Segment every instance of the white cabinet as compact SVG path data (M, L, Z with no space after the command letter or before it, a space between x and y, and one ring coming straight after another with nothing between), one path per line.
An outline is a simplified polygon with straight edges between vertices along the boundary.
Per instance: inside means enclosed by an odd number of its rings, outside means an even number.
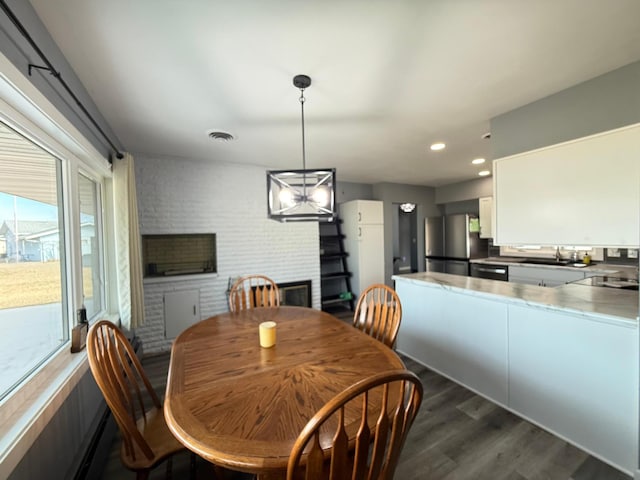
M636 466L637 410L637 394L634 388L638 381L637 354L637 327L624 327L587 319L581 315L510 305L509 310L509 405L512 410L583 448L618 466L630 469Z
M383 224L383 202L379 201L365 200L355 200L341 204L340 211L343 219L347 216L350 222L354 222L358 224Z
M495 245L554 245L635 247L640 244L640 140L640 124L627 127L500 159L494 160L494 216Z
M518 265L509 267L509 282L534 285L549 287L553 287L575 281L584 279L585 275L583 271L566 268L548 268L530 267Z
M397 349L433 369L502 405L508 405L507 324L507 304L438 288L429 288L403 281L395 283L403 308L403 317L398 336Z
M349 268L352 273L351 282L352 291L357 298L364 289L373 283L384 283L384 236L383 213L383 201L354 200L340 205L340 216L343 221L343 232L345 236L345 248L349 255L347 262Z
M184 330L198 321L200 316L199 309L199 290L190 290L186 291L180 291L168 292L164 294L165 338L172 339L176 337Z
M493 228L492 224L493 208L493 197L483 197L479 199L479 210L480 238L493 238Z

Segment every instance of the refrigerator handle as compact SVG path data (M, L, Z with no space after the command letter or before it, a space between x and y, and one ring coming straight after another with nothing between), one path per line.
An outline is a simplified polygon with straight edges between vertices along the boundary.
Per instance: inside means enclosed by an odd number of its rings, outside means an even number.
M469 258L471 257L471 238L470 225L471 217L467 213L466 218L465 226L466 232L466 239L467 237L466 246L466 257Z

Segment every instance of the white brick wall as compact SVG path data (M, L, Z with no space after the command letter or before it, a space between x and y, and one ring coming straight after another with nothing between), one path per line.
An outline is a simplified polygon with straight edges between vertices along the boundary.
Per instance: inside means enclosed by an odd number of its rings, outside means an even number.
M157 158L135 156L140 228L142 234L181 233L216 233L218 266L218 275L189 276L153 283L145 282L145 325L136 331L143 341L145 354L170 350L171 341L164 338L163 294L168 291L200 290L200 315L202 319L228 310L225 294L229 278L252 273L263 273L278 282L312 279L312 305L320 309L320 277L318 224L314 222L280 223L267 218L266 171L264 167L193 161L177 158Z

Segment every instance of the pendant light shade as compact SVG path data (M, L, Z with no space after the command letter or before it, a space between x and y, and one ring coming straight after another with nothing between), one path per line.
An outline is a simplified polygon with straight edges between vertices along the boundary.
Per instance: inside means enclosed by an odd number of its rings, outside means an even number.
M336 173L334 168L326 169L306 169L304 109L304 91L311 83L311 79L305 75L297 75L293 80L293 84L302 91L300 96L302 127L302 146L303 168L299 170L277 170L267 171L268 217L282 222L293 221L333 221L336 215L335 204L335 181Z
M335 216L335 169L320 169L316 170L293 170L267 171L268 193L268 209L270 218L281 221L315 221L319 220L332 221Z

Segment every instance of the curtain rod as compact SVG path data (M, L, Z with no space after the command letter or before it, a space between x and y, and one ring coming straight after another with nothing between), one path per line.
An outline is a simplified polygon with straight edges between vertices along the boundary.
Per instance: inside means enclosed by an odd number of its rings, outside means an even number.
M60 72L55 69L53 65L31 37L23 25L10 9L4 0L0 0L0 5L7 16L40 57L47 66L40 66L29 63L28 74L31 76L33 68L38 69L47 70L57 79L97 130L105 139L115 152L116 158L122 159L124 156L115 145L78 98L73 92L61 76ZM109 162L112 163L111 158L108 158Z

